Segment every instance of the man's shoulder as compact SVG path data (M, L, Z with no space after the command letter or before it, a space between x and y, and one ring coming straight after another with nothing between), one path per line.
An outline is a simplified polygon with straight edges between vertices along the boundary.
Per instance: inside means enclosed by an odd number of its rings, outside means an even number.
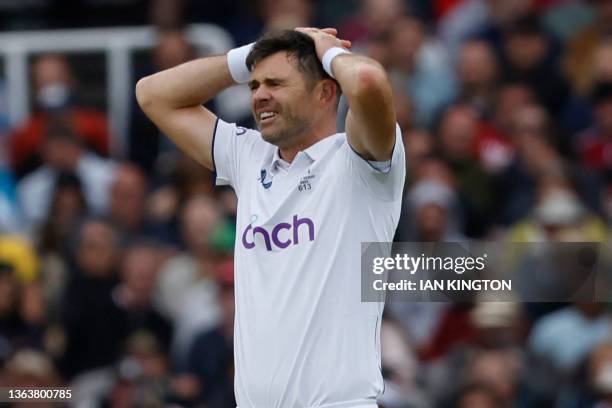
M236 123L226 121L220 118L217 118L214 131L216 137L220 135L227 137L233 137L239 143L248 143L248 144L264 146L268 145L273 146L262 138L260 131L249 127L240 125Z

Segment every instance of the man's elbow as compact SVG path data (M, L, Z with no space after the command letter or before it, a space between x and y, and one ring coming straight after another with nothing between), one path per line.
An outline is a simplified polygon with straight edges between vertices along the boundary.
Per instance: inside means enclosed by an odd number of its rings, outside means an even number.
M139 105L143 111L147 111L147 109L150 109L154 99L151 94L152 94L151 90L150 77L144 77L139 80L136 85L135 89L135 93L137 101Z
M357 68L355 85L352 93L354 98L370 98L377 95L384 95L384 93L390 91L390 87L386 72L380 64L376 63L369 63L367 64L363 64Z

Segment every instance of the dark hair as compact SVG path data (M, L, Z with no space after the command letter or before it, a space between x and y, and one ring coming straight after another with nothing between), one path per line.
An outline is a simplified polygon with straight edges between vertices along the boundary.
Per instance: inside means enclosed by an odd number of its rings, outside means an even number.
M293 30L282 30L269 33L260 38L253 47L246 60L247 67L251 70L262 60L280 51L285 51L290 56L295 58L299 71L303 73L307 79L311 84L318 80L327 79L333 80L323 69L320 61L316 53L314 41L306 34Z
M532 36L540 36L544 34L541 24L540 19L536 16L532 14L528 14L517 18L508 25L506 32L511 35Z

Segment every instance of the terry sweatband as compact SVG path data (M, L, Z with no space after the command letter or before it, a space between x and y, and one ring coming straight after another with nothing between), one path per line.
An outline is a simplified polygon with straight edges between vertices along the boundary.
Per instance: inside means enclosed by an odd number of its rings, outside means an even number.
M232 49L227 52L227 61L230 73L233 79L237 83L245 83L249 81L250 77L250 72L246 64L246 59L252 48L255 43L251 43L237 48Z
M332 62L335 57L341 54L350 53L349 51L343 48L339 47L333 47L328 49L323 56L322 60L321 60L323 68L332 78L336 79L332 72L331 65Z

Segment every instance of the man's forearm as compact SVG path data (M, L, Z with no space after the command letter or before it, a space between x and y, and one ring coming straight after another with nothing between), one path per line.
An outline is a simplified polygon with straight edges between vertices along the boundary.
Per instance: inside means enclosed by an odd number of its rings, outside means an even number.
M211 99L223 90L235 83L230 73L227 62L227 57L223 55L209 57L195 60L141 79L136 86L136 94L139 105L153 123L182 150L208 169L214 170L214 164L212 154L212 144L217 116L201 105Z
M194 60L143 78L136 84L136 95L140 105L145 109L153 104L157 106L172 109L178 109L200 105L213 98L219 93L230 86L235 84L230 74L226 55L218 55Z

